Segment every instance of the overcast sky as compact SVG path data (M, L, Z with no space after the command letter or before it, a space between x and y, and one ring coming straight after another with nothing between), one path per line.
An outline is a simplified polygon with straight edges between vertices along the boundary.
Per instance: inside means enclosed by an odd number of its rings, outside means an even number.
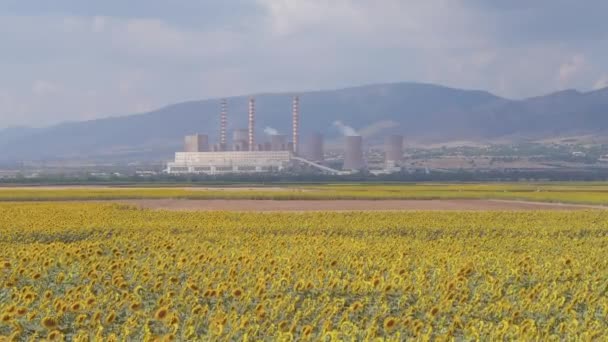
M511 0L507 1L465 0L199 0L0 0L0 128L15 125L41 126L68 120L79 120L141 112L179 101L261 92L325 89L382 82L412 81L436 83L456 87L488 90L502 96L513 98L533 96L567 88L586 90L608 86L608 0Z

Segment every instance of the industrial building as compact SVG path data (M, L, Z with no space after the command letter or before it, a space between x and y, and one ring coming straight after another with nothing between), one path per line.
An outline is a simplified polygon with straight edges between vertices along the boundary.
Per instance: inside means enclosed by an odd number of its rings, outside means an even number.
M287 151L288 149L287 137L284 135L279 134L275 134L270 136L270 150L273 151Z
M280 172L292 169L305 170L297 165L301 165L332 174L348 174L365 170L367 167L363 151L363 137L358 135L344 136L344 160L342 170L337 170L322 164L324 160L324 137L319 133L313 133L306 140L304 145L300 147L300 99L297 95L292 98L291 133L291 142L286 135L275 132L268 135L268 141L256 142L255 123L256 102L254 98L249 99L247 105L247 128L235 129L231 133L232 140L230 145L227 139L228 105L227 100L221 100L220 111L218 142L210 146L208 135L204 134L194 134L185 137L183 152L176 152L175 159L167 164L166 172L173 174L197 173L214 175L229 173L243 173ZM386 138L385 145L385 170L389 172L399 171L403 155L403 136L394 135Z
M323 135L317 132L315 132L309 137L308 148L306 152L306 155L309 160L317 162L320 162L324 160L324 142Z
M365 164L363 156L362 141L362 136L346 136L345 139L344 165L343 168L345 170L356 171L361 170L365 168Z
M396 170L400 168L403 160L403 136L399 135L392 135L385 138L385 170Z
M184 152L205 152L209 151L208 135L196 134L194 135L190 135L185 137L185 147Z
M299 130L299 99L296 95L293 99L292 112L292 141L287 141L287 136L278 134L270 136L270 142L256 144L255 137L255 98L250 98L248 102L248 129L237 129L232 132L232 148L228 150L227 133L228 109L226 100L221 101L219 142L210 152L207 135L198 134L185 137L184 152L176 152L174 161L168 163L167 172L172 174L189 173L217 174L228 173L242 173L275 172L283 171L297 159L301 162L307 160L297 157Z
M284 170L289 164L291 160L291 155L290 151L221 151L217 152L202 152L198 153L184 152L176 152L175 161L170 163L168 167L170 173L198 173L211 174L234 173L277 172Z

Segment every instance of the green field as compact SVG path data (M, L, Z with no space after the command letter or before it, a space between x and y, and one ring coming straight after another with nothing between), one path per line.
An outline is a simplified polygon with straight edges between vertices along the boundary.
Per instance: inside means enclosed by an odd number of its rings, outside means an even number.
M593 204L600 205L608 204L608 183L595 182L591 183L504 183L428 184L336 184L314 185L288 185L279 189L262 187L250 188L147 188L93 187L71 188L35 187L27 188L0 188L0 201L41 201L64 200L101 200L124 199L245 199L278 200L365 199L369 200L394 199L493 199L567 203Z

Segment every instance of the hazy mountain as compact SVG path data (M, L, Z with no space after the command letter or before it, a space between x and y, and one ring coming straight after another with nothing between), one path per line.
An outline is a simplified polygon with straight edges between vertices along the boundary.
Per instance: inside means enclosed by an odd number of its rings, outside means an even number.
M0 146L6 143L8 143L16 139L24 137L34 133L37 129L23 126L14 126L16 127L11 127L3 129L0 129Z
M401 132L411 141L445 141L457 139L473 140L506 137L520 137L539 138L548 136L587 133L596 134L608 130L608 89L584 93L570 90L523 100L508 100L483 91L462 90L428 84L399 83L365 86L338 90L301 93L301 128L303 139L312 131L320 131L330 138L341 135L332 122L339 120L367 135L368 141L380 140L385 133ZM180 149L184 135L197 132L206 133L215 141L218 129L219 101L214 99L176 104L147 113L82 122L73 122L40 129L21 128L0 130L0 160L113 157L131 159L143 158L147 159L170 158L173 152ZM283 133L291 133L291 94L256 94L256 126L258 139L264 139L263 130L267 125ZM228 98L230 129L246 127L247 113L247 96Z

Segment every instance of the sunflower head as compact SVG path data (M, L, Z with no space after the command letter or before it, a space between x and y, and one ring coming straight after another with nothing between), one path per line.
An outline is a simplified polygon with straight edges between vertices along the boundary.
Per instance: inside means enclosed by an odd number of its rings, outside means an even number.
M302 329L302 334L304 337L308 337L312 335L313 331L313 327L310 325L304 325Z
M157 310L154 317L158 320L163 320L168 317L169 313L169 311L167 307L161 307L161 308Z
M243 290L239 288L238 288L232 291L232 293L233 297L238 298L240 298L243 294Z
M350 310L353 312L357 312L363 309L363 304L361 302L357 301L350 306Z
M42 326L48 329L53 329L57 327L58 326L58 322L54 317L46 316L48 317L44 317L41 321Z
M115 321L116 317L116 316L115 312L112 311L107 315L105 320L107 324L111 324Z
M396 318L392 317L387 317L384 321L383 325L385 330L391 332L389 331L393 331L396 327L398 323L398 321Z
M133 311L137 311L141 309L142 307L142 303L140 302L133 302L132 304L131 302L130 309Z
M70 305L70 311L74 312L78 312L78 311L82 310L83 306L83 304L79 302L76 302Z
M56 330L52 330L47 336L47 340L50 341L62 341L64 338L63 334L60 331Z
M281 321L278 325L279 330L282 332L288 332L289 330L289 322L287 321Z

